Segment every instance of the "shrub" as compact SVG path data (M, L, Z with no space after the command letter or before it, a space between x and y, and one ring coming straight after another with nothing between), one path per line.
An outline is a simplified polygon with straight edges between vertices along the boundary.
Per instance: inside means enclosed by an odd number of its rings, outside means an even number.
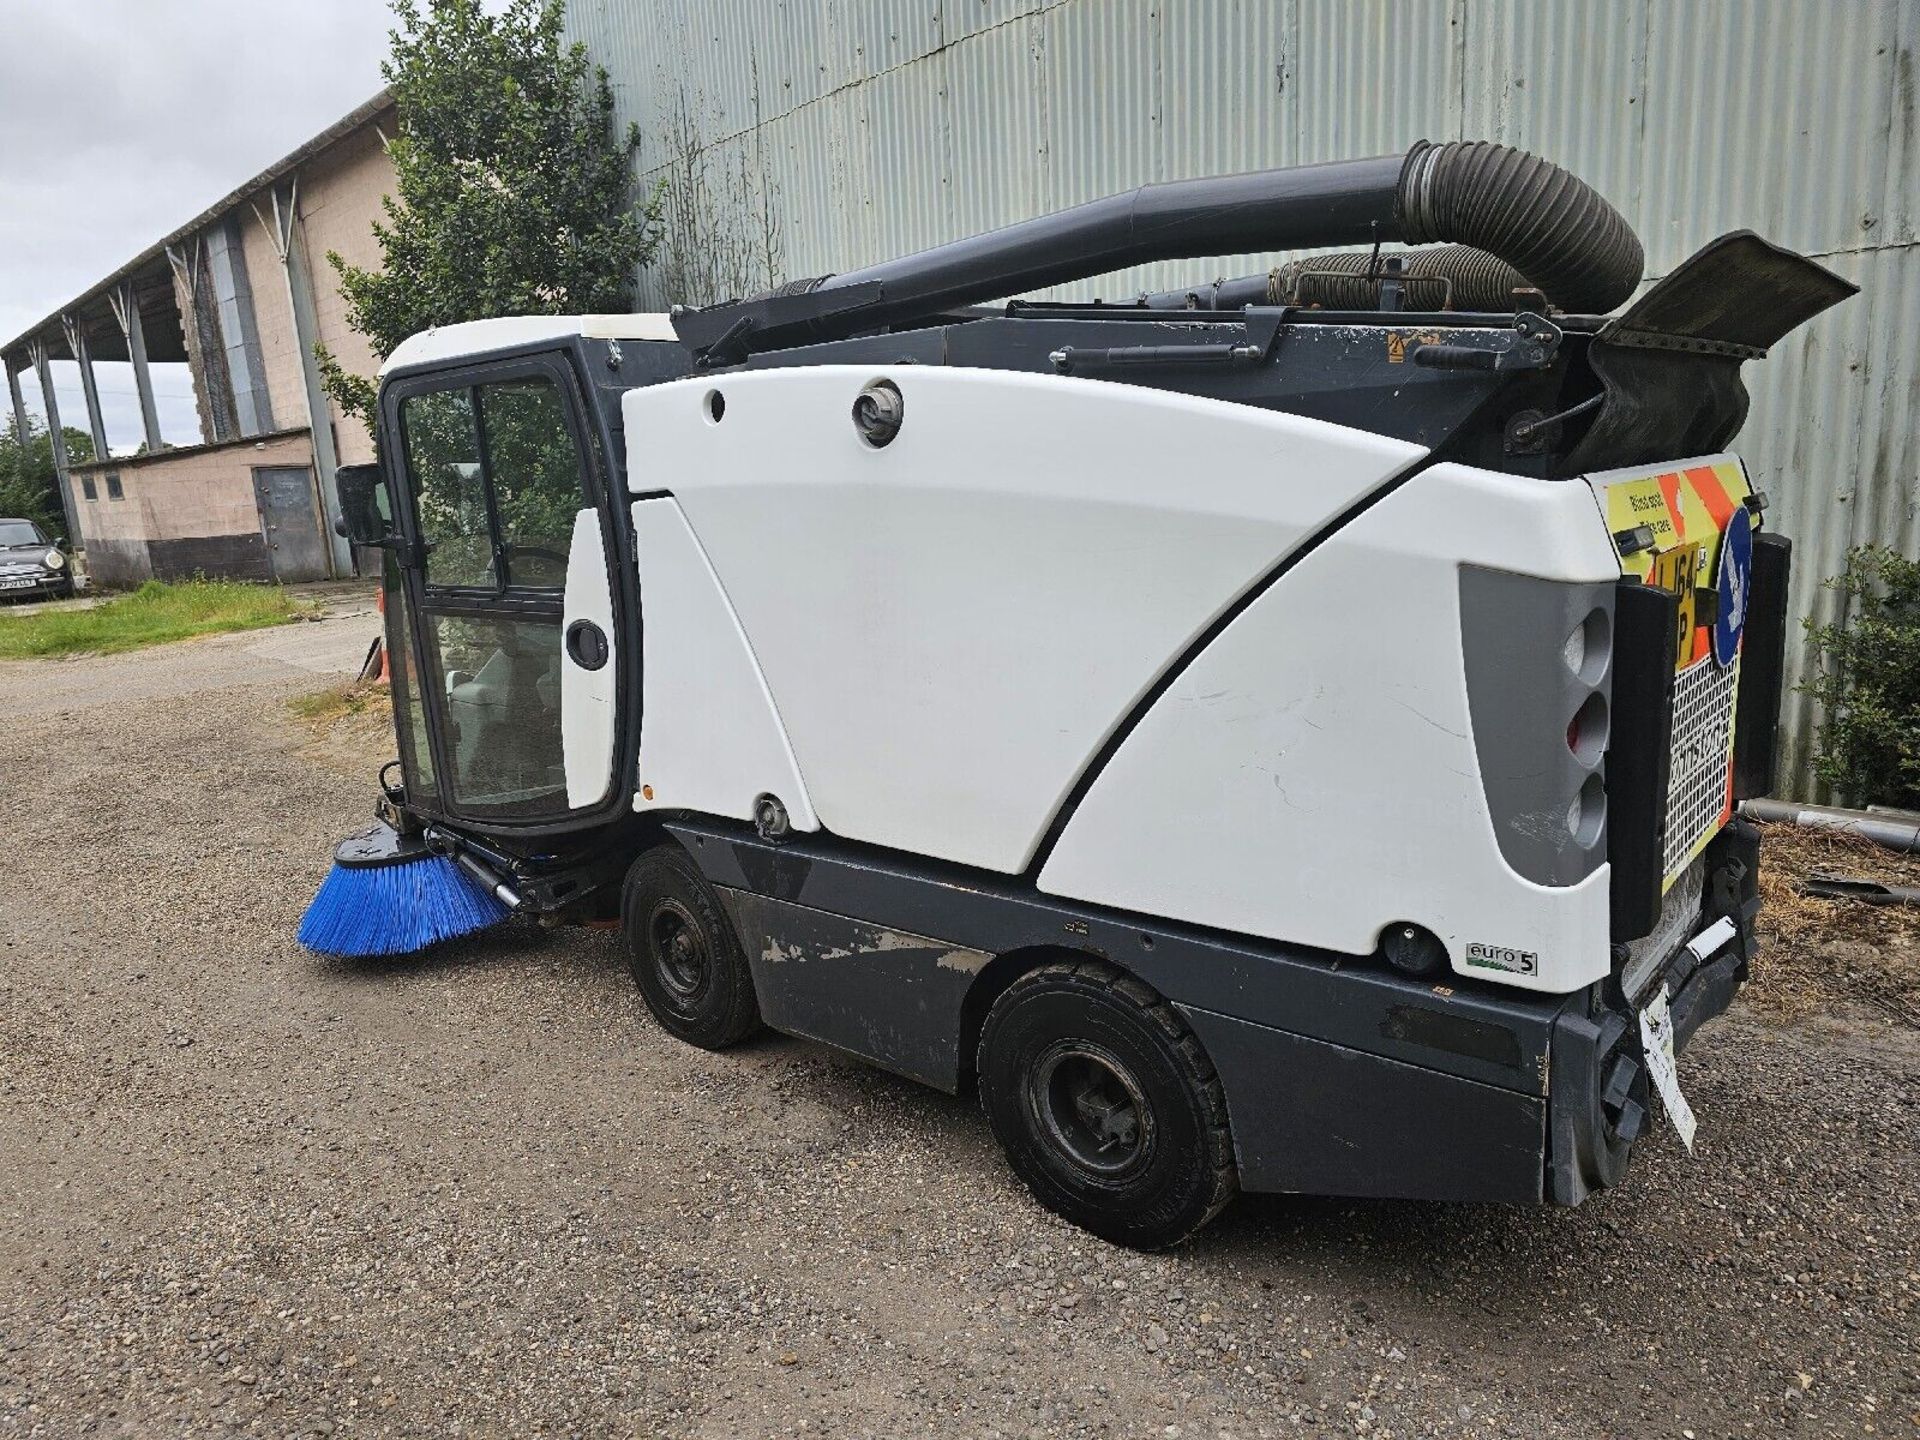
M1851 803L1920 808L1920 563L1885 547L1867 546L1851 551L1845 569L1825 583L1847 597L1849 614L1844 624L1806 623L1819 666L1818 673L1801 688L1820 702L1825 714L1816 741L1815 773Z
M26 416L27 427L23 436L11 414L0 432L0 516L24 518L37 522L47 535L70 539L58 489L50 437L45 429L36 425L32 416ZM76 462L92 459L91 437L70 427L62 427L70 459Z
M637 127L616 124L614 96L606 72L563 36L564 0L392 0L398 23L383 72L398 105L398 129L390 147L396 192L382 201L386 217L372 226L382 252L382 269L365 270L328 251L352 327L384 358L407 337L431 326L504 315L569 315L628 310L636 266L650 259L657 241L658 205L635 196L632 161L640 141ZM376 387L344 369L324 347L316 349L325 385L343 408L370 420Z

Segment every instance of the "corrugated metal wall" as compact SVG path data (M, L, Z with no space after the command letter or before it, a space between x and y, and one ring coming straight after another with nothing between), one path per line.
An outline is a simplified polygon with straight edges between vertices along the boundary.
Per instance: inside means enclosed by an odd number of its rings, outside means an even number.
M1916 135L1920 0L927 0L570 0L569 29L611 73L624 115L640 124L642 178L662 186L677 220L663 259L641 276L643 302L702 301L774 280L838 271L1154 180L1400 151L1418 138L1493 138L1548 155L1594 184L1628 214L1646 243L1651 280L1719 232L1744 226L1821 259L1865 290L1746 369L1754 407L1738 447L1775 503L1771 522L1797 539L1795 611L1827 617L1835 602L1820 586L1852 545L1874 541L1920 550L1920 253L1920 135ZM1264 268L1275 256L1239 256L1130 271L1097 288L1110 295ZM1814 720L1806 700L1788 699L1788 775L1803 771ZM1794 680L1805 671L1805 647L1795 641Z

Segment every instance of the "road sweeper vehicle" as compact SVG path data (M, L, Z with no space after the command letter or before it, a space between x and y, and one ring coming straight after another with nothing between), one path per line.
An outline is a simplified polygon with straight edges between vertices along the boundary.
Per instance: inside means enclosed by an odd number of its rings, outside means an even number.
M1452 142L1376 159L1152 186L901 259L673 315L506 318L443 327L402 344L380 377L378 469L341 472L346 532L382 553L398 749L375 828L344 843L302 936L330 952L402 951L512 913L621 923L645 1002L670 1033L716 1049L769 1025L951 1091L972 1084L1017 1173L1044 1203L1103 1237L1146 1247L1180 1240L1241 1190L1569 1204L1616 1182L1659 1105L1692 1133L1673 1057L1741 984L1755 948L1757 840L1734 806L1769 787L1780 693L1789 543L1764 525L1765 497L1729 446L1747 410L1740 367L1854 287L1746 231L1718 238L1640 296L1641 245L1601 196L1549 163L1500 145ZM1256 276L1119 300L1006 301L1146 261L1344 246Z

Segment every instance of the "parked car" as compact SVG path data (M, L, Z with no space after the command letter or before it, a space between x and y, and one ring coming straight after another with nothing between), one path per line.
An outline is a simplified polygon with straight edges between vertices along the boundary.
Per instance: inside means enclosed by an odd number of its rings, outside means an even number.
M72 568L66 553L35 522L26 519L0 517L0 600L12 600L70 597L75 593Z

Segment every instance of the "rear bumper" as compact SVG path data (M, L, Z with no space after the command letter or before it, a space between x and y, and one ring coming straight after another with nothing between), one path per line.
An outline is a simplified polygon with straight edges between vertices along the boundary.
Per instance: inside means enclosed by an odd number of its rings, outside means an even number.
M1705 1023L1725 1012L1746 977L1748 957L1735 951L1733 941L1725 952L1709 963L1698 968L1671 1002L1678 1050L1684 1051L1693 1034Z
M1624 997L1635 1012L1664 984L1668 990L1677 1050L1683 1050L1703 1024L1724 1012L1748 974L1751 960L1757 952L1756 926L1760 905L1758 893L1758 831L1750 822L1735 819L1715 838L1704 856L1706 873L1701 915L1694 929L1696 936L1723 922L1732 932L1712 949L1700 951L1683 944L1668 956L1655 977L1642 985L1636 994Z
M1638 1011L1666 986L1677 1051L1683 1051L1703 1025L1724 1012L1745 980L1756 949L1758 834L1753 825L1735 819L1711 843L1703 856L1705 875L1700 915L1687 929L1688 937L1701 936L1725 919L1732 933L1703 955L1683 941L1628 996L1615 978L1591 992L1584 1013L1571 1008L1557 1020L1552 1046L1546 1198L1555 1204L1576 1205L1593 1191L1616 1185L1624 1174L1633 1146L1655 1119L1639 1032Z
M1407 984L1395 995L1389 978L1355 970L1327 989L1318 1014L1295 1010L1291 1034L1260 1013L1219 1014L1188 1004L1177 989L1169 994L1205 1045L1225 1088L1244 1189L1441 1200L1572 1205L1624 1179L1633 1146L1658 1119L1642 1048L1638 1011L1665 983L1679 1047L1725 1010L1748 973L1757 913L1757 831L1735 821L1706 850L1700 904L1632 998L1623 993L1618 975L1566 997ZM1725 916L1732 932L1701 956L1686 945ZM1351 1008L1367 1021L1335 1035L1326 1019Z

